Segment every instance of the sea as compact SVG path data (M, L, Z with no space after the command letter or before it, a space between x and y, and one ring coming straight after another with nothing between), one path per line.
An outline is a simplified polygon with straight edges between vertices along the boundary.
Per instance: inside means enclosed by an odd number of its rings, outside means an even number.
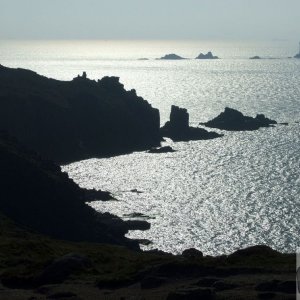
M110 191L117 201L95 201L89 204L99 212L110 212L126 220L130 219L147 220L151 225L151 229L146 231L130 231L127 236L131 238L150 240L141 247L145 250L157 249L177 254L188 248L197 248L207 255L224 255L245 247L262 244L283 252L295 252L300 242L300 59L291 58L298 52L297 43L284 40L260 41L95 41L28 41L10 40L0 42L0 64L10 67L27 68L49 77L61 80L70 80L85 71L90 79L99 79L105 76L118 76L127 90L134 89L154 107L160 110L161 126L169 119L171 104L186 108L190 115L190 125L195 126L216 116L227 107L234 108L251 117L259 113L283 123L271 128L242 132L224 132L224 137L208 141L174 142L168 139L163 144L172 146L177 152L161 154L152 154L140 152L110 158L85 160L62 166L62 170L68 173L73 180L83 187ZM210 51L221 58L218 60L194 60L199 53ZM175 53L188 59L168 61L156 59L170 53ZM249 60L257 54L263 59Z

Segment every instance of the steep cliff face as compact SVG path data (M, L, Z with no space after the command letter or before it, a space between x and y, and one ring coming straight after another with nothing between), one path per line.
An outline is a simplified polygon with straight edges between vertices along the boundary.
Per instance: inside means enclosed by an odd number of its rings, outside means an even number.
M120 154L138 150L144 150L160 144L160 137L159 130L160 122L159 111L151 107L149 103L142 98L137 96L134 90L126 91L117 77L105 77L97 81L89 80L86 75L75 78L71 81L60 81L47 78L28 70L7 68L0 65L0 130L6 130L30 148L35 150L46 157L62 163L93 157L100 157Z
M32 230L57 238L78 241L85 241L109 243L129 246L137 249L139 244L124 237L130 228L130 225L118 218L109 214L103 214L97 213L90 207L84 203L85 191L81 189L69 178L67 174L61 172L60 167L49 161L43 159L33 152L26 150L23 146L13 139L0 132L0 180L1 184L0 195L0 213L2 213L16 222Z

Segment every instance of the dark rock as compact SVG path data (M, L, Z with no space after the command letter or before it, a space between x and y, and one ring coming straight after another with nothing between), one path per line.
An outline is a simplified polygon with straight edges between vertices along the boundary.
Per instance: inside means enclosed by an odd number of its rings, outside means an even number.
M167 295L167 300L206 300L215 299L215 294L213 290L212 289L196 287L185 287L187 288L182 288L175 291L170 292L168 296Z
M224 130L235 131L252 130L256 130L262 127L269 127L278 122L267 118L263 114L259 114L254 118L245 116L240 112L234 109L226 107L224 112L223 112L215 118L203 124L208 127L221 129Z
M230 283L229 283L222 281L218 281L216 282L211 286L214 288L218 291L221 291L234 289L238 287L238 285Z
M148 289L157 288L166 283L166 278L159 277L155 277L151 276L153 277L146 277L141 280L141 288L144 289Z
M299 53L295 55L294 58L296 58L300 59L300 53Z
M147 239L135 239L135 241L136 241L141 245L148 246L152 244L153 242Z
M164 251L157 249L153 249L149 250L144 251L144 253L155 254L162 256L161 255L169 256L173 256L173 254L168 252L164 252Z
M104 191L92 189L82 189L82 190L84 193L84 202L101 201L117 200L111 195L111 193Z
M176 151L171 147L169 146L163 146L165 147L153 148L148 151L148 153L152 153L156 154L174 152Z
M278 251L274 250L271 248L267 246L263 245L256 245L258 246L254 246L243 249L238 250L228 256L229 260L231 258L235 258L254 257L275 257L279 255L281 255Z
M139 194L142 193L143 193L143 192L136 189L132 189L131 191L130 189L130 192Z
M74 298L79 299L76 294L75 294L71 292L59 292L52 294L48 296L47 295L47 299L70 299L70 298L75 300L76 299Z
M258 56L254 56L249 58L249 59L258 60L256 59L260 59L262 58Z
M175 141L203 140L216 138L222 136L214 132L209 132L202 128L189 127L189 115L186 109L180 108L173 105L171 108L170 121L166 122L164 126L161 129L161 135L164 137L168 137Z
M123 217L130 218L139 218L148 219L152 219L153 217L148 216L142 213L135 212L128 214L124 214Z
M204 287L212 287L214 283L215 283L220 280L217 278L209 277L205 277L207 278L203 278L199 280L196 284L197 286Z
M138 60L142 61L146 61L150 59L146 58L139 58Z
M196 264L192 261L186 261L183 263L174 262L166 263L160 265L155 269L154 270L155 274L156 274L163 277L178 278L182 278L186 276L193 276L197 277L208 276L215 272L215 268L211 267L201 266L203 265Z
M41 76L29 70L7 68L0 65L0 130L5 130L29 148L38 152L44 157L60 163L65 163L95 157L104 157L128 153L135 151L143 151L160 145L160 120L159 111L151 107L149 103L142 98L137 96L134 90L126 91L120 82L118 77L105 77L97 81L88 79L86 73L70 81L59 81Z
M54 284L61 283L67 279L70 275L85 271L92 268L92 262L86 257L75 253L71 253L53 261L50 265L46 267L44 271L35 279L39 285L50 284Z
M283 125L287 126L289 124L286 122L280 122L282 123L278 123L278 125Z
M186 59L182 57L175 54L168 54L160 58L162 60L179 60Z
M197 59L217 59L220 57L216 56L213 56L212 52L208 52L207 54L200 53L196 58Z
M276 297L276 294L271 292L266 292L264 293L258 293L258 299L272 299Z
M270 280L272 281L268 281L257 284L255 288L258 291L263 291L263 292L267 291L276 292L278 287L278 284L281 282L278 280ZM296 286L294 286L294 291L295 293Z
M150 223L146 222L147 221L133 220L128 220L130 221L125 221L130 231L131 230L139 230L143 231L145 230L149 230L151 226Z
M282 281L284 282L280 282L277 287L277 291L281 293L294 294L296 293L296 281Z
M182 256L188 258L194 259L199 258L203 258L203 253L201 251L194 248L189 248L191 249L187 249L182 252Z

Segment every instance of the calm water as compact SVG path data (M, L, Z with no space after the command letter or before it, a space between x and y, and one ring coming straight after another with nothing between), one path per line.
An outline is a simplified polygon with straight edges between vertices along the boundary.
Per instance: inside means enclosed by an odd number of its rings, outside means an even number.
M300 222L300 179L299 175L300 159L300 122L300 60L287 58L297 53L296 44L285 42L260 43L230 42L181 42L171 41L137 42L115 41L22 42L2 41L0 45L0 63L7 66L29 68L45 75L66 81L85 71L94 79L109 75L119 76L127 89L135 88L139 94L160 110L162 124L168 119L171 104L175 104L189 109L191 125L196 125L213 117L223 110L225 106L236 108L249 115L262 113L281 122L289 122L289 126L282 126L243 133L226 132L224 138L208 141L200 141L185 143L174 143L167 141L178 152L158 155L139 153L107 159L91 159L62 167L81 186L111 191L119 201L107 202L94 202L92 206L101 211L110 211L124 218L131 213L141 213L148 216L152 226L150 230L130 232L129 237L150 239L154 243L146 248L156 248L177 253L189 247L197 247L206 254L221 254L254 244L266 244L282 251L294 251L300 244L299 228ZM175 53L190 59L209 50L223 59L215 61L160 61L154 59L169 53ZM253 55L259 55L268 59L258 60L248 60ZM133 188L144 192L139 194L132 193ZM149 61L138 61L143 57L148 57Z

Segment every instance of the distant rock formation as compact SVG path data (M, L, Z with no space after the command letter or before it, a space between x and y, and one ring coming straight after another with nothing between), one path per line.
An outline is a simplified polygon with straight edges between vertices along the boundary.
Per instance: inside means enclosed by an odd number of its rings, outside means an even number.
M219 59L219 58L218 56L214 56L212 53L212 52L209 51L207 54L200 53L196 58L197 59Z
M300 53L299 53L295 55L294 58L296 58L300 59Z
M261 57L259 56L254 56L252 57L248 58L254 60L261 59Z
M0 196L0 213L5 215L20 225L24 226L28 229L59 239L78 241L83 241L118 244L119 245L124 245L138 249L138 243L123 237L129 230L137 228L137 224L123 221L117 217L107 213L98 213L84 202L94 200L92 193L98 199L111 197L108 193L82 189L70 179L66 173L61 172L60 167L49 161L43 159L35 153L28 150L14 139L4 133L0 133L0 179L1 183ZM138 227L149 227L148 223L144 222L145 224L138 223Z
M175 152L175 151L172 147L168 146L163 146L165 147L153 148L148 151L148 153L152 153L157 154L164 153Z
M162 60L179 60L186 59L182 57L175 54L168 54L160 58Z
M268 118L266 118L263 114L259 114L254 118L248 116L244 116L242 113L237 110L230 108L226 107L224 112L223 112L215 118L207 122L202 124L208 127L231 131L257 130L261 127L268 127L278 123L277 122Z
M146 61L150 59L146 58L139 58L138 60L142 61Z
M118 77L105 77L97 81L88 79L86 72L70 81L59 81L41 76L29 70L7 68L0 65L0 130L8 131L11 135L16 137L29 148L39 152L42 156L60 163L65 163L95 157L102 157L128 153L134 151L143 151L160 145L160 120L159 111L142 98L137 96L135 90L126 91L120 82Z
M216 138L222 136L214 132L209 132L205 129L192 127L189 126L189 115L186 109L177 107L173 105L171 108L170 121L166 122L165 125L161 128L161 132L162 136L170 138L174 141L180 141L199 140L203 140Z

